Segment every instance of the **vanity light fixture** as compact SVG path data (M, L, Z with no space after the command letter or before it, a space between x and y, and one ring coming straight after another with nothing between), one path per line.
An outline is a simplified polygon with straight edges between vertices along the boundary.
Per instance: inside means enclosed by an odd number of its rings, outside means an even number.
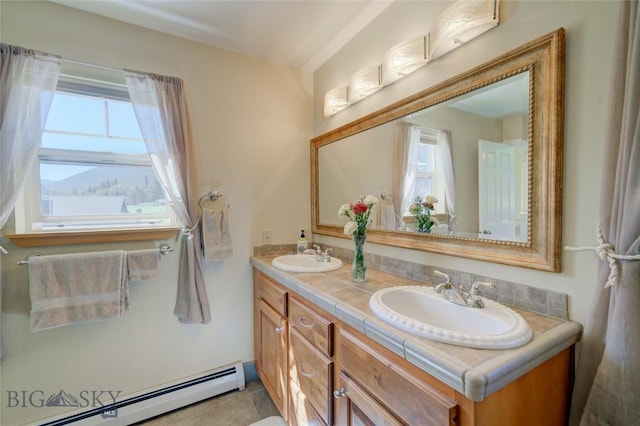
M348 107L350 104L348 98L348 87L344 87L336 88L329 91L325 94L324 101L324 116L329 117Z
M411 73L433 60L449 52L498 25L499 21L499 0L458 0L440 14L433 29L425 35L413 38L392 47L385 53L383 63L360 70L351 77L348 89L343 87L331 90L326 93L324 101L324 111L325 117L331 116L401 78Z
M431 32L432 38L431 60L435 59L449 52L498 25L499 21L499 0L462 0L456 2L442 12L437 19L435 26Z
M384 58L382 72L384 86L390 84L422 67L428 62L429 56L429 34L422 35L400 43L392 47L385 53Z
M353 104L374 93L382 88L381 73L381 65L377 64L363 69L357 72L351 77L348 91L350 104Z

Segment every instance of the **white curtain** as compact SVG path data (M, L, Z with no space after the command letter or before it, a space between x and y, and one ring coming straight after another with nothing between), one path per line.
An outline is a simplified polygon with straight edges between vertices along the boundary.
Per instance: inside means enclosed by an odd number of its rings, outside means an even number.
M392 188L395 212L400 221L402 226L401 217L413 201L411 198L414 191L417 170L418 148L420 141L420 129L417 125L406 122L400 122L396 129L395 152L394 161L395 167L392 182Z
M181 322L192 323L208 323L210 319L210 308L202 271L202 258L200 250L200 232L194 232L199 216L194 152L190 139L187 111L182 79L134 71L127 71L125 77L138 122L150 156L155 173L167 194L168 200L178 219L185 228L182 233L184 244L180 259L177 297L174 312Z
M15 46L0 43L0 229L2 229L14 208L18 196L22 189L25 177L36 159L40 144L42 131L57 84L60 67L58 57ZM2 266L0 261L0 307L2 290ZM4 249L0 244L0 252L5 253ZM0 356L4 353L0 347Z
M571 425L637 425L640 421L640 295L640 16L638 0L621 2L617 41L614 50L614 68L608 107L607 134L602 169L599 229L598 238L601 246L595 248L601 256L596 290L589 320L585 328L582 347L576 375L571 411Z
M449 231L456 231L455 196L455 181L452 154L452 144L451 131L447 130L437 130L436 134L436 138L438 149L438 164L442 167L444 179L444 185L446 206L449 216Z
M0 121L1 125L0 142L0 183L0 228L6 223L24 183L24 178L33 164L40 144L42 131L57 84L60 65L57 57L14 46L0 44L1 57L0 70Z

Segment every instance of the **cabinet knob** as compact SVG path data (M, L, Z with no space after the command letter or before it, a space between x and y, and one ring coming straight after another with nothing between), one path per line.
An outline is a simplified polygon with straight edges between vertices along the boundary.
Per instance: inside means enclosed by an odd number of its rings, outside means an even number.
M284 328L282 327L276 327L274 330L276 334L282 334L284 332Z
M340 390L335 390L333 391L333 395L335 399L339 399L347 394L346 390L343 388L338 389Z

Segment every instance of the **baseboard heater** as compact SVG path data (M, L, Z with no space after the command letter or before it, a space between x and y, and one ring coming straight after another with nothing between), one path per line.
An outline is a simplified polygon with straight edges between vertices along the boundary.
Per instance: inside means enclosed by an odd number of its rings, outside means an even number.
M245 380L243 366L239 361L231 365L207 372L186 381L164 387L138 395L126 397L112 405L97 408L65 416L54 420L49 419L44 423L37 422L40 426L77 425L95 425L124 426L151 418L188 405L234 390L242 390L245 386Z

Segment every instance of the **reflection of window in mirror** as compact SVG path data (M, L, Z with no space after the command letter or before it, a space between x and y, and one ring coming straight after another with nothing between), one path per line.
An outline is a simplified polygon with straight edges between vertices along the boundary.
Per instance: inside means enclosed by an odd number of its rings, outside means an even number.
M445 214L445 209L444 176L442 168L438 163L438 149L436 137L436 133L427 129L421 129L420 142L418 146L417 163L414 189L409 200L414 200L417 196L423 198L429 195L436 197L439 201L435 206L434 214ZM403 215L410 215L408 207Z

